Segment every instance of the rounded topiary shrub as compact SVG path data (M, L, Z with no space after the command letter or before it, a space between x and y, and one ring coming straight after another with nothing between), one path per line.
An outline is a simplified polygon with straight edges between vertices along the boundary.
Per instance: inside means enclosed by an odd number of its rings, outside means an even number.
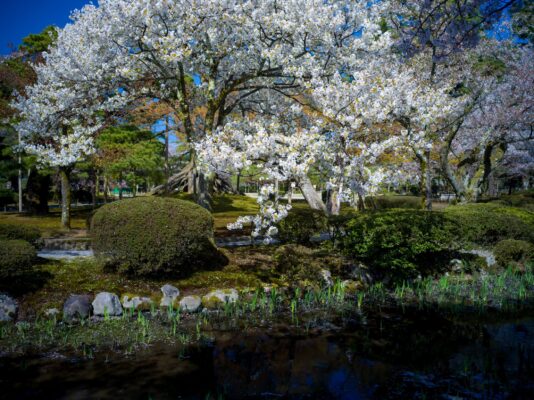
M36 245L41 236L39 229L32 227L22 225L8 224L0 224L0 240L23 240L29 242L34 245Z
M148 197L140 197L116 202L103 206L94 214L91 224L91 231L94 251L96 256L105 262L107 266L116 268L120 271L136 275L166 275L185 276L198 269L211 268L222 265L227 259L216 250L213 237L213 218L209 212L194 203L170 198Z
M312 237L326 231L328 228L328 219L322 212L310 209L297 210L293 209L286 218L281 221L279 225L279 232L278 236L283 242L303 244L309 244Z
M401 280L427 274L447 267L451 251L458 247L457 238L457 231L454 225L443 213L423 211L394 209L389 211L363 213L354 218L347 224L345 236L342 245L345 253L371 267L377 272L394 280Z
M494 249L495 258L499 265L505 267L514 263L522 263L534 260L534 245L528 242L521 240L508 239L498 242Z
M0 240L0 280L3 283L8 283L23 277L33 270L32 269L37 257L36 249L29 242L22 240Z

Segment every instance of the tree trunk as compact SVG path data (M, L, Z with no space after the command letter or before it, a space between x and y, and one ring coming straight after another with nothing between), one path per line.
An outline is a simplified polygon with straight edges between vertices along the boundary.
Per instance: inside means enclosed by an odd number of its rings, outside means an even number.
M321 198L321 196L317 193L310 180L306 175L305 177L301 178L299 182L299 186L304 197L307 202L312 209L322 211L326 214L327 210L325 205Z
M92 204L92 208L93 210L96 209L97 197L98 177L97 174L95 170L93 170L91 171L92 175L93 185L92 184L91 190Z
M328 215L339 215L340 210L339 191L335 189L331 189L327 191L327 204L326 206Z
M70 177L70 170L67 168L60 168L59 172L60 176L61 184L61 225L63 229L70 229L71 225L70 217L71 219L71 200Z
M465 198L466 194L464 185L459 181L456 178L449 163L449 153L451 150L452 143L460 127L459 125L456 129L452 129L448 134L445 140L445 144L443 146L440 151L440 161L442 172L446 180L448 181L460 202L465 202Z
M292 203L292 201L293 189L292 182L288 182L287 199L289 205L293 204Z
M49 214L49 205L48 207L51 179L50 175L38 176L40 175L36 174L38 178L39 182L38 193L38 214Z
M359 211L364 211L365 209L365 200L362 195L358 194L357 209Z
M430 156L431 154L429 149L425 153L426 163L425 161L426 166L425 187L425 209L429 211L432 211L432 181L430 163L431 159Z
M195 199L197 204L211 212L212 210L212 195L213 181L213 177L205 174L201 171L197 169L195 172L194 187L194 193Z
M164 158L165 180L165 194L169 194L169 180L170 176L169 153L169 123L168 119L169 117L168 116L165 120L165 141L164 146L165 150Z
M187 173L187 190L188 194L194 194L195 192L195 174L193 168L191 168Z
M241 172L239 172L237 173L236 182L236 193L240 194L241 193L240 190L240 184Z
M108 202L108 189L109 191L108 183L108 179L106 175L104 175L104 185L103 189L104 193L104 203L107 204Z

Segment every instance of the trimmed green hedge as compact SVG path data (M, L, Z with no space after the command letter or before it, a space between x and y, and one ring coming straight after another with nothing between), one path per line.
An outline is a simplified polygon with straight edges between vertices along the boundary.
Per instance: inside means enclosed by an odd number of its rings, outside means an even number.
M36 249L29 242L22 240L0 240L0 280L5 284L23 277L32 271L37 255Z
M350 220L346 228L346 235L343 239L342 246L345 252L353 258L361 261L383 276L388 276L394 280L400 280L415 277L420 274L424 275L442 267L448 263L450 252L459 247L457 231L454 222L443 213L400 209L394 209L389 211L363 213Z
M366 197L365 204L368 209L372 209L376 207L377 210L398 208L405 209L422 209L422 198L414 196L392 195L386 195L384 196L380 196Z
M328 220L323 212L310 209L293 209L286 218L281 221L279 225L279 231L278 236L282 242L304 244L309 244L312 237L326 231L328 228Z
M492 199L491 202L504 205L521 208L525 209L529 211L534 212L534 191L526 191L519 193L515 193L511 195L503 195L496 199Z
M135 275L163 275L186 276L197 270L219 266L227 261L215 247L213 236L213 219L210 213L194 203L170 198L150 197L141 197L119 201L103 206L94 214L91 225L94 254L109 266L116 268L120 271Z
M34 245L36 245L41 236L39 229L32 227L23 225L7 224L0 224L0 240L23 240L29 242Z
M534 213L527 210L518 208L505 206L493 203L480 204L475 204L459 205L447 207L443 212L449 217L455 221L460 229L460 233L461 237L465 242L476 245L492 245L504 239L510 239L523 240L534 243Z
M510 264L515 263L522 263L534 260L534 245L526 241L510 239L506 239L499 242L494 248L494 252L496 260L502 267L506 267Z

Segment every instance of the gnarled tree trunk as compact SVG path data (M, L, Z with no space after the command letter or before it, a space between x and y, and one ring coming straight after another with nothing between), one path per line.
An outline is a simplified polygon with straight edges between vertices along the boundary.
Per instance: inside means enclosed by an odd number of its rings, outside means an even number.
M316 191L312 184L310 179L306 176L300 178L298 183L302 193L309 206L313 209L323 211L326 215L327 210L325 205L320 196Z

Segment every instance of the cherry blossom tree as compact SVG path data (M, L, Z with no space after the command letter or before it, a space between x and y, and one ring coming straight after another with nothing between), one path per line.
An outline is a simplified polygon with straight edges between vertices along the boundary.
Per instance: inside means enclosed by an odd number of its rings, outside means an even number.
M244 111L255 111L266 98L264 92L275 92L283 96L294 97L308 89L305 83L330 75L351 58L356 59L363 53L379 49L387 43L387 34L379 39L379 14L385 6L380 4L371 7L364 1L352 2L342 1L326 2L318 0L266 1L221 1L205 0L183 1L128 1L102 0L98 6L90 5L73 14L73 22L59 33L57 44L46 57L50 82L62 82L86 102L85 106L90 110L111 92L120 89L122 97L132 103L143 99L156 97L170 106L178 117L179 126L191 144L197 142ZM213 176L206 176L197 167L195 148L191 146L192 172L197 202L209 208L209 187ZM198 82L195 86L189 83L194 76ZM357 39L355 33L363 29L364 33Z
M459 197L476 201L480 195L488 189L489 181L495 169L506 166L511 170L515 169L527 171L529 166L520 167L519 164L528 164L529 143L533 141L534 102L532 95L534 88L534 77L532 65L533 51L531 47L516 48L506 43L499 43L499 50L493 57L493 69L490 76L480 81L485 83L478 100L469 113L455 128L451 148L452 153L457 155L455 165L449 169L448 176Z
M388 2L301 0L276 1L204 0L104 0L73 13L73 22L59 32L56 45L45 56L46 64L37 69L38 83L16 104L23 117L20 129L46 162L64 169L91 151L92 136L117 112L124 113L156 98L174 116L177 129L189 146L190 164L178 177L186 177L199 204L210 209L210 195L215 177L255 166L268 180L297 182L310 206L337 215L341 202L377 192L382 181L394 177L380 165L380 157L387 152L409 148L418 163L429 207L432 154L439 157L444 176L454 184L450 155L468 118L492 89L485 83L476 87L469 48L479 48L480 32L514 1L421 2L399 1ZM266 232L288 211L279 201L277 189L265 185L259 200L262 212L254 221L258 234ZM314 189L308 176L312 170L319 173L327 187L328 197L325 205Z

